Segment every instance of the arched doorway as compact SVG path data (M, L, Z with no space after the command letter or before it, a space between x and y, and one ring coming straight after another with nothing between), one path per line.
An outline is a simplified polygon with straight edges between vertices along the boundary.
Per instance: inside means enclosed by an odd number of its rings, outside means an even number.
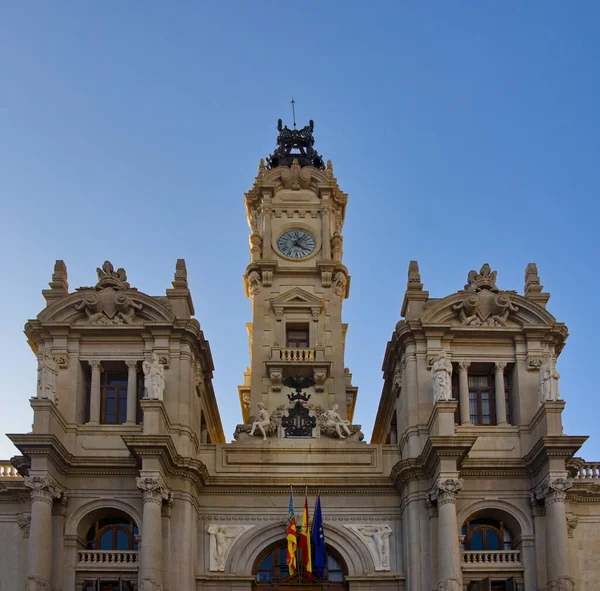
M255 562L252 570L254 577L253 589L261 591L345 591L349 588L346 582L347 568L339 554L331 546L326 547L327 553L326 568L322 579L313 574L311 578L307 577L300 560L298 560L298 571L290 576L286 561L286 542L277 542L264 550Z

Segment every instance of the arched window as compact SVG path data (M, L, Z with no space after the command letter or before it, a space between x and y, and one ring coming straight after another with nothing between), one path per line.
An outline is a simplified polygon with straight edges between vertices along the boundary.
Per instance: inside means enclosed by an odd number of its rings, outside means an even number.
M323 579L318 578L314 572L311 580L307 580L298 554L298 571L291 577L286 562L286 545L284 541L271 546L256 560L253 571L255 575L254 589L287 589L291 590L296 587L313 586L317 583L319 589L327 589L327 591L340 591L348 589L345 581L346 569L340 556L328 546L327 551L327 561Z
M137 540L138 528L131 519L119 516L110 516L96 520L89 528L86 535L86 547L90 550L105 550L134 551L138 551Z
M513 537L510 531L503 522L495 519L478 518L467 521L463 526L461 532L463 536L463 550L468 551L488 551L513 550Z

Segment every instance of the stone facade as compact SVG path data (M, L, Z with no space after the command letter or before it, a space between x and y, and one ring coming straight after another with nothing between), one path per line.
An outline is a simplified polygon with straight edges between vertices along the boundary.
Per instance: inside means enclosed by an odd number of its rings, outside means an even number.
M57 260L49 289L42 291L48 306L24 328L38 362L37 388L32 385L33 432L8 435L22 454L0 464L0 588L54 591L125 589L160 591L292 589L446 591L594 591L600 566L600 465L575 457L586 437L564 435L561 418L564 407L556 364L568 330L550 314L535 264L526 266L524 295L498 288L496 272L488 265L468 273L465 288L444 298L430 298L421 280L417 262L410 262L402 313L383 358L384 385L371 443L364 443L359 425L352 424L357 392L344 361L346 326L342 321L342 303L349 296L350 276L342 261L343 229L347 195L340 190L331 165L312 149L312 124L300 131L279 127L278 150L261 164L254 185L245 197L251 261L245 272L246 295L252 299L253 321L248 325L251 359L239 391L242 421L227 444L212 386L211 350L194 315L185 261L177 261L174 279L165 296L150 296L130 286L126 272L107 261L97 271L97 285L69 291L66 264ZM326 580L308 581L302 572L286 578L274 562L284 540L290 484L295 488L298 524L306 486L311 513L316 493L320 491L329 563Z

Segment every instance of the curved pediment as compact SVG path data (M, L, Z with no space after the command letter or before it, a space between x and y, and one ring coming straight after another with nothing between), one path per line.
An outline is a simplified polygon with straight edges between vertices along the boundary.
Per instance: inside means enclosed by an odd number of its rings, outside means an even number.
M423 324L461 325L474 327L515 326L549 324L557 323L555 317L538 304L512 291L499 291L495 292L487 289L483 289L476 293L471 291L463 290L444 298L432 301L426 308L421 318Z
M38 315L38 320L43 323L65 323L73 325L103 325L112 326L119 325L142 324L146 322L174 322L175 317L171 311L169 303L166 297L156 298L133 289L116 289L110 285L102 289L85 288L70 294L51 304Z

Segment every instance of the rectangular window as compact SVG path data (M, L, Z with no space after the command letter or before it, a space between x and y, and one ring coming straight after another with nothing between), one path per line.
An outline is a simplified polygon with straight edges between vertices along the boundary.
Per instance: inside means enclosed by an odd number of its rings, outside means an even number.
M126 422L127 416L127 388L128 376L127 372L104 371L101 375L101 422L104 424L122 424Z
M308 325L304 324L292 324L286 326L286 347L291 348L309 348L309 334Z
M471 422L475 425L490 425L495 424L495 416L494 393L492 385L492 376L488 375L468 375L469 394L470 416Z

